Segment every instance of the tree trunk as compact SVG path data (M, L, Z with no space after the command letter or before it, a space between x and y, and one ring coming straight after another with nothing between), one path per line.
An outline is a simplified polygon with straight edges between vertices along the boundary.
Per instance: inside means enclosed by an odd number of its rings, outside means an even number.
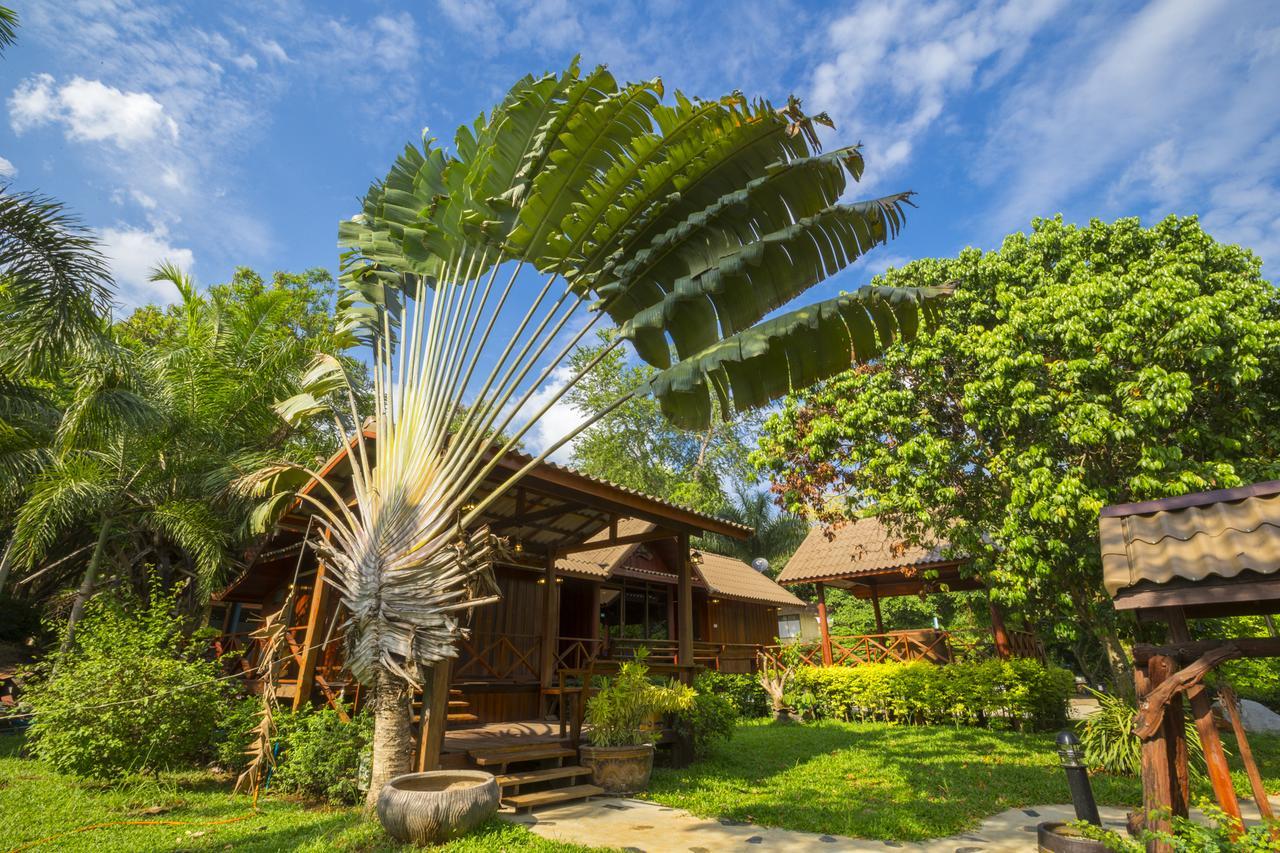
M2 594L6 584L8 576L10 572L12 547L12 537L4 549L3 555L0 555L0 594Z
M71 649L73 643L75 627L82 617L87 601L92 594L103 554L112 524L109 518L103 517L100 522L100 526L98 538L80 587L74 600L68 620L67 631L61 649L64 654Z
M1115 690L1121 695L1133 697L1134 685L1131 665L1120 639L1118 632L1113 624L1106 623L1098 627L1097 633L1103 647Z
M384 671L379 674L372 701L374 720L371 778L365 808L366 814L372 814L376 807L378 796L384 784L398 776L412 771L415 744L410 729L410 692L408 684L402 679Z

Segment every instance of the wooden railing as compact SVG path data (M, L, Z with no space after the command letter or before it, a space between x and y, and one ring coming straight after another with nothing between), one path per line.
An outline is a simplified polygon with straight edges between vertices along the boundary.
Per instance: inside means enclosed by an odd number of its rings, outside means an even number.
M871 663L925 661L940 663L971 659L988 659L996 656L996 649L990 635L968 635L929 629L864 635L834 635L830 637L832 664L839 666L854 666ZM772 668L779 666L784 657L783 650L793 664L823 666L822 647L820 641L803 641L782 646L774 645L761 647L758 666ZM1008 631L1012 656L1045 660L1043 645L1033 633L1024 631Z
M459 642L459 655L454 665L453 676L455 680L477 679L521 683L537 683L540 677L542 639L540 635L522 634L473 634Z

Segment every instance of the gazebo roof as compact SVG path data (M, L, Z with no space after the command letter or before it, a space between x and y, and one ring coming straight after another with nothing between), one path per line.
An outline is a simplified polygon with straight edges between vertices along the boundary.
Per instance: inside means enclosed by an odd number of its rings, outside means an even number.
M1273 611L1280 600L1280 481L1269 481L1231 489L1212 491L1146 502L1115 505L1102 509L1099 526L1104 585L1118 609L1185 606L1190 616Z
M928 547L909 543L897 536L878 518L870 515L832 529L813 527L781 573L777 582L787 585L819 581L829 586L847 589L860 598L871 597L873 588L883 597L933 591L943 584L951 591L981 588L981 582L964 576L960 570L965 560L944 558L945 542L935 542Z

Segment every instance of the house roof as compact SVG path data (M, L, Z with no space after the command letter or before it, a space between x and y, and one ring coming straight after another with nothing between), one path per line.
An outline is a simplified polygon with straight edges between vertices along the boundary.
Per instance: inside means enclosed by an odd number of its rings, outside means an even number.
M617 545L599 549L574 553L558 558L556 563L557 571L598 578L607 578L615 568L622 566L640 545L635 543L626 545ZM617 524L617 532L620 537L648 533L656 529L658 525L638 519L620 519ZM607 527L586 541L590 542L609 538L609 532Z
M694 561L695 569L706 585L711 594L722 597L777 606L803 607L805 603L765 575L757 571L743 561L734 558L702 551L701 562Z
M961 574L960 567L965 560L945 558L942 552L947 543L938 541L930 547L914 545L893 534L880 519L870 515L835 528L813 527L778 577L779 584L788 585L818 581L828 585L849 590L861 598L894 596L936 591L943 585L950 591L982 588L979 580Z
M1146 502L1116 505L1102 509L1099 525L1104 587L1114 597L1140 584L1167 584L1180 580L1194 583L1236 578L1247 572L1263 575L1280 575L1280 481L1270 481L1231 489L1206 492Z
M780 583L796 583L838 577L847 577L909 567L923 566L942 562L941 545L930 548L909 544L896 536L876 517L865 517L832 529L816 526L811 529L803 542L787 563L778 579Z

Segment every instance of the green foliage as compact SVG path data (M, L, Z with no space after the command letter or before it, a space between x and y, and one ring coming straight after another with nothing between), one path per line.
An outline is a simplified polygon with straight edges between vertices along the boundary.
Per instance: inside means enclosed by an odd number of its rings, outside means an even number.
M244 770L248 762L247 750L252 740L252 733L260 718L262 706L261 698L246 696L226 702L221 707L221 714L218 718L213 747L213 757L216 765L237 775ZM292 715L278 714L275 718L278 730L282 720L290 720Z
M758 424L751 417L735 422L713 421L701 434L675 428L663 414L657 401L647 396L633 397L589 428L574 442L571 462L578 471L642 492L707 512L715 512L728 501L723 484L743 481L755 475L746 461L750 450L749 438ZM622 349L604 351L608 341L603 336L597 345L580 347L571 357L571 365L578 371L599 356L601 362L568 393L567 401L585 415L601 410L629 390L653 377L653 367L628 364Z
M874 504L881 518L909 539L941 538L975 559L975 569L1011 609L1040 614L1067 638L1082 630L1104 640L1115 659L1114 614L1102 586L1096 526L1100 507L1280 477L1280 293L1261 276L1259 259L1245 249L1215 242L1193 218L1169 217L1147 229L1134 218L1075 227L1057 219L1035 219L1030 232L1010 235L998 251L963 250L956 259L920 260L886 272L875 281L894 287L960 282L933 334L788 400L782 412L767 423L755 461L770 473L787 510L842 517Z
M155 593L149 605L99 598L90 604L70 651L50 657L41 676L33 680L23 697L35 715L31 728L33 753L61 772L103 779L117 778L125 774L188 766L207 757L228 688L227 681L213 681L221 674L217 662L203 658L201 644L184 640L174 617L174 598Z
M1099 703L1099 709L1078 723L1077 729L1089 768L1116 774L1138 776L1141 772L1141 739L1132 731L1138 710L1123 696L1090 691ZM1198 731L1189 717L1185 722L1190 772L1203 774L1205 765Z
M321 709L306 709L293 714L282 714L277 716L282 746L279 761L269 783L271 789L340 804L353 804L359 802L368 781L359 779L362 765L366 767L371 748L373 719L368 713L357 714L344 724L335 709L326 707Z
M637 659L622 663L616 676L611 679L602 679L602 687L587 703L585 718L590 728L588 735L594 746L626 746L652 743L660 733L655 724L661 715L688 711L692 705L695 693L689 686L675 682L665 685L654 684L648 676L648 668L640 654Z
M868 664L854 667L803 667L796 670L788 686L788 702L811 717L845 720L872 719L918 724L981 724L1005 720L1015 727L1047 729L1062 725L1066 718L1067 703L1075 683L1071 672L1030 660L1017 658L937 665L925 662Z
M734 557L750 564L757 558L764 558L769 564L767 574L775 579L809 532L809 523L802 518L779 510L768 491L749 487L747 482L739 480L735 485L735 493L728 502L714 511L715 516L749 526L753 532L747 539L737 539L713 533L705 534L699 544L708 551Z
M702 757L708 755L715 744L726 741L732 737L739 714L734 702L723 694L705 690L695 683L695 693L688 707L675 713L675 727L688 737L693 745L695 755Z
M755 718L768 716L770 712L770 700L757 678L752 674L726 673L711 670L707 670L699 674L693 686L700 693L714 693L725 697L732 702L738 715L744 718Z
M1135 838L1081 821L1072 822L1071 827L1082 837L1100 841L1111 851L1118 853L1143 853L1152 841L1166 842L1175 853L1266 853L1277 850L1274 834L1280 826L1257 824L1246 828L1244 833L1236 836L1237 826L1234 820L1208 799L1203 799L1197 805L1211 821L1207 824L1180 817L1171 818L1171 832L1155 832L1145 829Z

